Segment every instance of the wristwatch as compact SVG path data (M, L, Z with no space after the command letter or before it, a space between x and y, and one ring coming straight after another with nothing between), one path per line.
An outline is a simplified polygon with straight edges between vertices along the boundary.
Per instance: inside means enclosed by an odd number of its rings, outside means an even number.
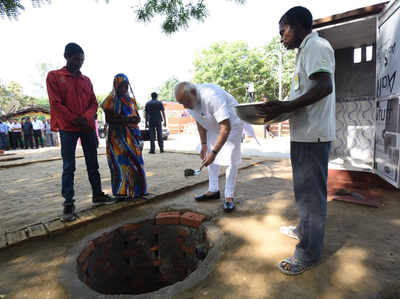
M219 153L217 151L213 149L212 152L216 155Z

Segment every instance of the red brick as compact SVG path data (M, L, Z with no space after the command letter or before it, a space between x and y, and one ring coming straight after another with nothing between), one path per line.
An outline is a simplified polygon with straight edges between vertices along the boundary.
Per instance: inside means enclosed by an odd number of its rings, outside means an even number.
M151 248L151 251L159 251L160 250L160 246L158 245L154 246Z
M161 261L160 260L156 260L153 262L153 266L156 267L160 267L161 263Z
M176 240L177 243L182 244L183 244L185 240L184 239L183 237L177 237Z
M103 244L108 241L112 239L112 234L108 233L105 233L103 234L99 237L93 240L93 241L97 247L98 244L99 245Z
M156 219L156 224L160 225L167 224L179 224L180 220L180 213L176 211L172 212L165 212L157 214Z
M153 227L152 231L153 235L158 235L160 232L160 228L157 226L153 226Z
M91 241L87 247L82 251L78 259L79 264L83 264L90 255L91 255L95 248L95 244Z
M86 260L82 266L82 268L81 268L83 273L85 273L87 271L88 267L88 259L86 259Z
M200 226L202 222L206 219L206 216L204 215L191 212L185 212L181 217L181 224L192 227L196 228Z
M123 252L123 256L126 257L132 257L137 255L137 251L135 250L126 250Z
M141 227L142 227L143 224L139 223L135 223L133 224L126 224L122 226L121 227L120 229L128 232L135 231Z
M179 227L178 230L178 234L181 236L185 237L189 236L191 232L190 233L190 229L186 227Z
M183 245L181 245L181 250L185 252L186 253L190 254L191 256L194 252L194 247L190 247Z

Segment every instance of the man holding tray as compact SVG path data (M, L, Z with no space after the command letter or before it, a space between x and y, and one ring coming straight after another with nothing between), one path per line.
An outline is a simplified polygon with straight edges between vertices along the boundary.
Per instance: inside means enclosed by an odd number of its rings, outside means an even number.
M268 102L258 108L266 122L276 118L284 113L290 113L291 158L295 201L300 216L300 220L297 226L282 227L281 232L288 236L299 240L294 255L282 261L278 266L281 272L290 275L300 274L314 265L320 260L322 251L326 220L328 160L331 142L335 140L335 89L334 78L335 64L334 51L328 41L320 37L317 32L312 32L312 16L309 10L303 7L294 7L285 13L280 20L279 27L282 43L288 50L298 48L295 71L292 81L290 96L288 101L276 101Z

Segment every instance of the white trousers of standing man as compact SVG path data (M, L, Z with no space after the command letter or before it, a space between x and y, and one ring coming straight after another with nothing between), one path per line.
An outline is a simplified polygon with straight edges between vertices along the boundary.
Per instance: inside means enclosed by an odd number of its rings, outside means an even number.
M236 182L238 170L238 166L230 165L226 170L226 175L225 194L225 198L234 198L234 195ZM220 166L215 164L211 164L208 166L209 184L209 191L211 192L215 192L219 191L219 168Z

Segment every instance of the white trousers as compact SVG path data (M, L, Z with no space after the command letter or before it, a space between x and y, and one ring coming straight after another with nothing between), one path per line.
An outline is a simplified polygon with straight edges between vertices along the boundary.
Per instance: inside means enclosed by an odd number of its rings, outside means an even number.
M238 170L238 166L236 166L230 165L226 170L226 175L225 194L225 198L233 198L234 194L237 176ZM209 191L211 192L215 192L219 191L219 165L212 164L208 166L209 184Z

